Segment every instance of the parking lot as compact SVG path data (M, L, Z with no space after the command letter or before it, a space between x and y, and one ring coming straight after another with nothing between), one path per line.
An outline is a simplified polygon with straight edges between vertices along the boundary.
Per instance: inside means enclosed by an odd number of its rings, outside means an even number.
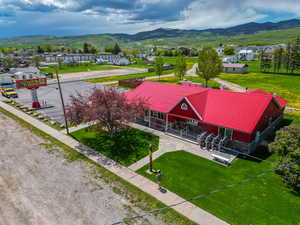
M58 86L57 84L52 84L45 87L38 88L38 96L41 106L46 108L38 110L38 112L44 115L50 117L54 121L64 124L64 119L63 112ZM83 94L90 92L94 87L103 88L104 86L100 84L91 83L80 81L76 82L66 83L61 84L65 105L69 105L70 95L76 94L77 92ZM25 106L31 107L32 99L30 90L25 89L17 90L19 97L15 100Z

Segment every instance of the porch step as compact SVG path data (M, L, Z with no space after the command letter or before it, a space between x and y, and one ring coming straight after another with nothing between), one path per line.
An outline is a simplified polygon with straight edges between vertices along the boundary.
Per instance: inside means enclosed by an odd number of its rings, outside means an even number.
M199 145L199 143L195 141L193 141L189 139L179 136L173 134L168 132L165 132L166 135L179 139L193 144L198 145Z

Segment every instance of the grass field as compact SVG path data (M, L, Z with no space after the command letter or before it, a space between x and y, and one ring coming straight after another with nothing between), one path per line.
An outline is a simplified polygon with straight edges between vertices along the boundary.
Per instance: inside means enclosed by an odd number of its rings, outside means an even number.
M149 154L149 148L148 150L149 143L147 142L151 142L153 147L153 151L156 151L158 149L159 137L133 128L129 128L122 131L117 134L115 138L111 139L106 131L96 131L92 128L85 128L74 132L70 135L82 143L91 148L124 165L124 166L128 166L139 160L143 158Z
M88 63L85 64L82 64L74 66L62 65L60 69L59 68L59 73L62 74L68 73L81 72L95 71L110 70L123 68L119 66L107 65L99 65ZM41 69L41 73L51 73L55 74L55 67L51 66L50 67L43 69Z
M293 107L300 108L300 76L296 75L286 75L276 74L254 73L247 74L223 74L219 76L221 79L235 83L244 87L248 87L250 89L260 89L266 91L275 93L280 96L288 100L289 102L289 106Z
M145 73L142 73L126 75L116 76L107 77L92 79L85 80L85 81L95 83L100 83L105 82L116 81L124 79L140 78L145 77L149 77L156 76L155 72L149 72ZM163 75L169 74L173 73L173 70L165 70L167 71L163 71Z
M294 225L299 224L300 206L300 198L291 193L290 189L284 185L279 175L272 172L271 173L247 183L241 184L229 189L218 192L193 201L191 202L233 225L268 225L272 224L281 225ZM179 151L165 154L153 162L153 168L162 170L162 186L186 199L221 188L226 185L238 182L251 176L257 175L265 171L274 169L273 165L265 162L263 163L240 159L235 160L231 166L226 167L183 151ZM149 167L145 166L137 172L154 181L156 180L154 175L149 175L146 171ZM275 162L277 156L273 155L267 159L270 162Z

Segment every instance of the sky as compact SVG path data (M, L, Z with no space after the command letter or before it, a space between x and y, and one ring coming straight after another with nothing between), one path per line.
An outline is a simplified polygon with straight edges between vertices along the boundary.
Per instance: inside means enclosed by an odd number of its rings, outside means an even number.
M0 0L0 38L9 37L33 35L50 35L63 36L89 34L110 33L127 33L131 34L139 32L161 28L198 29L215 28L221 28L228 27L250 22L264 22L269 21L274 22L296 18L300 18L300 0Z

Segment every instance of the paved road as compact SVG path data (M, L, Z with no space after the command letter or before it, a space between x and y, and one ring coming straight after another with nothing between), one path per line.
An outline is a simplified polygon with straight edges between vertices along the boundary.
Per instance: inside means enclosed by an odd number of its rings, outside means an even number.
M62 83L67 82L73 82L82 81L88 79L100 78L114 76L128 75L131 74L143 73L147 72L147 69L133 68L125 67L127 68L111 70L99 71L79 72L75 73L61 74L59 76L61 80ZM56 79L54 79L48 81L48 84L55 84L57 83Z
M63 152L55 147L50 145L44 140L20 125L15 121L0 114L0 141L1 145L0 152L0 225L108 225L125 217L142 213L140 210L135 208L128 200L112 191L112 187L106 183L100 178L102 174L94 174L92 168L84 162L77 162L69 163L64 159ZM150 224L159 225L164 223L151 216L147 218L150 223L141 220L135 221L135 224Z

